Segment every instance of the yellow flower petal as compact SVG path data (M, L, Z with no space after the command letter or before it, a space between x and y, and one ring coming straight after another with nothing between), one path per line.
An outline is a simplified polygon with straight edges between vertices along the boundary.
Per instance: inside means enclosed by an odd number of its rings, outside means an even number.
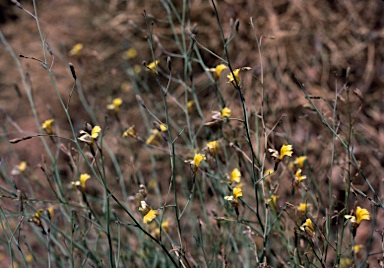
M193 111L193 108L195 104L195 101L191 100L192 101L188 101L187 106L188 112L190 115Z
M18 166L18 171L19 169L20 173L24 173L26 169L27 165L26 161L22 161Z
M313 236L314 236L315 231L311 219L307 218L309 219L306 219L305 223L302 224L300 228L301 230L305 231L308 235Z
M215 69L215 73L217 77L220 77L222 71L228 68L225 64L220 64L216 66Z
M288 156L291 157L293 152L293 150L292 152L293 146L291 145L282 145L282 147L281 147L279 156L280 160L282 160L284 156Z
M231 83L235 81L235 78L237 82L239 85L240 81L239 75L240 69L235 69L234 71L233 69L233 74L231 73L227 75L228 80L229 79L227 83Z
M166 132L168 129L166 125L162 123L160 124L159 125L160 129L162 132Z
M364 245L358 244L359 245L355 245L352 247L352 251L356 254L358 254L360 250L360 249L364 248Z
M35 223L37 226L41 226L41 219L40 215L45 211L42 209L40 209L27 221Z
M117 113L118 111L119 113L120 106L121 106L123 102L121 98L115 98L114 100L113 98L112 104L107 105L107 109L110 110L111 110Z
M234 183L232 182L240 183L241 177L241 173L236 167L231 173L230 184Z
M198 168L201 162L201 161L206 160L206 158L204 154L202 154L198 153L200 154L195 154L194 158L193 163L196 168Z
M359 205L356 210L356 214L355 212L356 218L356 223L359 224L363 220L370 220L370 214L367 209L361 208Z
M151 209L143 218L143 222L144 224L148 224L152 222L156 217L158 213L158 211L157 210L153 210Z
M138 54L136 49L134 48L130 48L124 52L123 58L126 59L132 59L137 57L137 53Z
M237 187L234 187L233 190L233 195L235 199L238 199L238 197L242 197L242 189Z
M353 262L352 261L350 258L340 258L340 268L350 268Z
M264 172L264 176L268 175L272 175L274 173L274 169L270 169L272 168L268 169Z
M129 136L135 139L139 138L138 137L136 133L135 127L134 125L130 127L123 133L122 137L126 137Z
M302 182L301 181L306 179L306 176L301 174L302 170L300 169L298 169L295 174L295 176L298 182Z
M212 157L215 157L217 152L218 152L219 148L219 142L217 141L212 141L207 143L206 148Z
M304 166L305 161L307 160L307 156L299 156L301 157L296 157L296 160L295 158L294 164L295 164L300 168L302 169Z
M52 126L53 122L54 124L54 119L48 119L47 121L46 119L42 125L42 129L48 134L50 135L53 133Z
M69 50L69 55L72 56L78 55L83 48L83 44L81 43L77 43L77 45L76 43L70 51Z
M91 137L94 139L98 138L99 134L101 131L101 127L99 126L95 126L92 128Z
M214 68L207 69L210 71L214 73L214 78L216 82L219 79L221 74L223 70L228 69L228 67L224 64L220 64L218 65Z
M151 132L151 133L150 137L147 138L146 143L146 144L151 145L156 145L158 142L158 138L162 137L161 136L160 131L156 129L152 129Z
M52 206L51 206L47 208L48 216L49 214L50 219L53 219L54 215L54 209L56 209Z
M90 179L90 175L85 173L86 174L81 174L80 177L79 182L80 180L80 184L83 190L86 189L86 185L85 184L88 179Z
M157 68L159 61L160 60L155 60L157 61L152 62L146 66L148 70L149 70L155 73L156 75L157 73Z
M297 206L297 210L301 212L304 212L305 213L311 205L312 204L306 203L301 203Z
M267 201L268 204L274 206L276 209L277 207L277 199L281 196L277 195L272 195L271 198L270 197Z
M231 114L231 110L227 107L224 107L221 111L221 116L224 118L225 117L229 118Z

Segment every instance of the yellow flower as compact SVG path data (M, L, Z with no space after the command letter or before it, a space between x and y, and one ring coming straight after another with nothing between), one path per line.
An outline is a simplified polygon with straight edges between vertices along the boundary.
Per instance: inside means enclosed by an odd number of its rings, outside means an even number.
M168 130L167 126L163 123L159 124L159 127L162 132L166 132Z
M134 66L133 70L135 74L139 74L142 70L142 66L141 66L137 64L135 65Z
M49 119L43 122L45 123L42 124L42 128L47 134L51 135L53 134L52 125L54 123L54 119Z
M221 114L222 118L226 117L229 118L231 114L231 110L227 107L225 107L221 110Z
M81 43L77 43L77 45L76 43L70 51L69 50L69 55L72 56L78 55L83 48L83 44Z
M156 210L150 210L143 218L143 222L144 224L148 224L153 221L156 217L158 213L158 211Z
M234 187L232 191L232 195L228 196L226 196L223 198L231 203L231 204L235 209L236 210L236 214L239 215L238 208L238 203L239 205L238 198L241 197L242 197L242 189L238 187Z
M81 191L84 192L86 189L86 181L91 178L89 174L88 174L85 173L80 175L79 181L72 182L72 184L73 188L77 188Z
M284 156L288 156L291 157L293 152L293 148L292 145L282 145L282 146L279 153L276 149L268 149L268 150L272 155L273 159L274 157L276 162L280 162L284 157Z
M191 162L191 166L193 166L193 172L196 172L201 162L201 161L206 160L206 158L204 154L202 154L198 153L200 154L196 154L195 153L194 158Z
M47 213L50 219L53 219L54 215L54 209L56 209L52 206L51 206L47 208Z
M294 185L294 187L297 187L301 181L305 180L306 178L306 176L301 174L302 170L300 169L298 169L295 174Z
M274 169L270 169L272 168L268 169L264 172L264 176L270 175L270 176L274 173Z
M351 259L349 258L340 258L340 268L347 268L351 267L352 263L353 263Z
M241 69L235 69L234 71L233 69L233 74L231 73L227 75L227 78L230 80L226 83L233 83L235 80L236 79L238 85L240 82L239 74L240 70Z
M209 71L214 73L214 78L216 82L220 77L222 71L226 69L228 69L228 67L224 64L220 64L218 65L214 68L207 69L209 70Z
M271 205L276 208L277 208L277 199L281 196L277 195L272 195L271 198L267 199L267 203L270 205Z
M355 245L352 247L352 251L357 255L359 253L360 249L364 248L364 245L358 244L359 245Z
M237 187L234 187L233 190L233 195L235 199L238 199L238 197L242 197L242 189Z
M231 173L231 177L229 183L230 184L234 183L232 182L240 183L241 177L241 173L236 167Z
M300 212L306 213L309 207L312 206L311 204L307 203L301 203L297 206L297 210Z
M113 100L111 104L107 105L107 109L116 112L114 113L118 113L121 105L122 105L123 102L121 98L117 98L113 99Z
M130 48L124 52L123 58L126 59L132 59L137 57L137 53L138 54L136 49L134 48Z
M193 161L195 166L198 167L199 167L201 161L206 160L206 158L204 154L195 154L194 159Z
M19 169L20 173L24 173L26 169L27 165L26 161L22 161L18 166L18 171Z
M157 68L159 61L160 60L156 60L156 61L150 63L146 66L147 68L147 70L149 70L156 74L157 74Z
M161 225L163 231L167 233L169 232L169 221L164 221ZM160 228L156 228L154 232L154 236L157 238L159 238L160 234Z
M35 223L38 226L42 227L41 217L39 216L45 211L42 209L40 209L27 221Z
M148 224L152 222L156 217L158 215L158 211L156 210L152 210L147 204L145 201L141 201L141 205L139 209L139 210L143 216L143 222L144 224Z
M148 138L147 137L146 144L151 145L156 145L158 144L158 140L161 136L160 131L157 129L153 129L151 130L151 134Z
M138 137L135 129L135 126L134 125L130 126L123 134L122 137L125 137L129 136L135 139L139 138Z
M152 190L155 190L158 184L158 183L157 179L151 179L148 183L148 188Z
M101 127L99 126L94 126L90 132L91 133L86 132L88 131L80 130L81 137L80 135L79 140L84 142L90 145L92 145L97 138L98 138L99 134L101 131Z
M280 160L282 160L284 156L288 156L291 157L293 152L292 149L293 149L292 145L283 145L280 150Z
M367 209L361 208L359 205L356 210L356 223L359 224L360 224L362 220L370 220L370 214Z
M99 126L94 126L92 129L91 133L91 137L94 139L97 139L99 135L99 134L101 131L101 127Z
M193 111L194 105L195 105L195 101L191 100L192 101L188 101L187 106L188 112L190 115Z
M361 208L359 205L356 209L355 216L350 215L346 215L345 218L349 220L351 220L352 226L355 228L357 228L360 224L362 220L370 220L370 214L367 209Z
M307 160L307 156L299 156L301 157L296 157L295 162L294 160L294 164L298 166L298 167L302 169L304 166L305 161Z
M123 82L120 87L122 91L122 92L127 93L131 91L132 89L132 85L128 82Z
M80 181L81 186L84 190L86 187L86 185L85 184L88 179L90 179L90 175L85 173L86 174L81 174L80 177L79 181Z
M265 170L264 173L265 182L266 182L269 187L271 183L271 178L274 172L275 172L274 169L270 169L272 168Z
M215 154L219 151L220 145L219 147L219 142L217 141L212 141L207 143L206 148L211 156L214 157L217 155Z
M28 263L32 263L33 260L33 256L30 254L28 254L25 258L26 262Z
M24 174L26 170L27 166L27 162L25 161L21 161L19 164L19 165L14 166L13 170L11 171L11 175L15 175Z
M169 221L164 221L161 225L164 231L168 233L169 231Z
M233 70L233 74L231 73L227 75L228 80L229 79L227 83L231 83L235 84L235 80L236 80L238 85L240 85L241 80L239 76L240 71L242 71L246 70L247 71L252 69L249 67L243 67L241 68L240 68Z
M315 232L312 221L311 219L307 218L305 222L301 225L300 229L305 232L312 237L314 237Z

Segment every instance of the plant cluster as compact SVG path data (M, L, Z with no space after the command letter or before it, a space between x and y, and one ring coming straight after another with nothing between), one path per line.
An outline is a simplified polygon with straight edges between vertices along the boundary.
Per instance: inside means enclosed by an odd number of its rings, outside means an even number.
M34 134L23 133L6 139L9 146L39 142L45 151L37 167L30 166L23 158L11 168L1 165L1 173L4 180L0 188L2 203L0 209L2 224L2 247L8 255L12 266L95 267L206 267L363 267L384 253L384 247L377 253L371 249L384 238L378 215L383 213L384 205L380 191L366 174L355 152L353 110L339 110L339 98L350 108L349 68L340 89L336 84L334 100L329 102L321 96L312 95L303 82L305 77L295 77L296 87L307 104L301 109L315 120L321 121L330 148L327 181L320 181L314 152L307 149L308 144L294 139L284 123L296 115L272 109L267 80L264 76L263 42L269 37L259 34L251 17L249 23L258 56L260 71L252 67L234 65L236 55L230 48L239 34L239 21L224 24L219 2L212 0L211 6L215 19L220 47L209 48L190 24L188 3L177 5L175 1L161 1L172 38L157 34L153 18L144 11L142 17L147 44L147 60L140 65L137 60L140 50L133 44L120 54L127 79L117 93L109 94L96 109L83 93L76 62L81 61L86 45L78 42L67 51L67 57L76 63L67 66L73 85L66 97L60 91L54 71L55 55L45 37L44 26L40 24L36 0L31 11L15 0L16 5L36 23L41 41L43 59L16 54L0 31L1 41L18 66L23 85L38 131ZM63 117L43 117L37 111L32 89L21 61L40 64L51 81L50 92L58 100ZM78 112L72 110L72 103L78 96L82 105ZM336 171L340 185L335 186L332 174ZM136 103L129 102L127 94L134 95ZM342 129L339 124L341 116L347 120ZM197 82L199 76L207 84L206 88ZM90 119L80 128L75 122ZM59 168L64 164L68 171L65 175ZM342 196L336 196L337 187L341 187ZM363 180L363 187L356 184L357 179ZM135 103L137 114L130 114ZM325 102L328 110L322 109Z

